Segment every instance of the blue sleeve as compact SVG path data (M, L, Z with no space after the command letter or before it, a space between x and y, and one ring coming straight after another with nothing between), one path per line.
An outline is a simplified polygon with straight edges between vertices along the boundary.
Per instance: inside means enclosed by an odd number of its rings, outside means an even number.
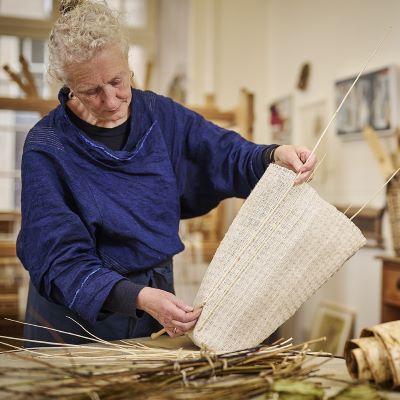
M164 132L173 132L167 140L171 143L170 148L172 155L173 165L177 179L181 203L181 218L189 218L204 214L217 206L220 201L226 198L233 197L246 198L264 173L266 167L263 158L263 153L268 146L257 145L245 139L237 133L220 127L205 119L198 114L168 99L163 98L161 107L164 111L162 120Z
M115 272L102 266L101 260L97 257L94 230L89 219L83 221L77 211L77 207L72 194L65 180L62 166L54 156L38 151L24 152L22 163L22 226L17 242L17 253L25 268L29 271L32 282L41 295L47 299L66 306L91 323L96 322L98 315L105 300L114 285L124 277Z
M137 284L126 279L124 279L115 284L104 303L103 310L115 313L121 313L130 316L134 318L139 318L143 315L143 311L136 308L136 303L139 292L146 286Z

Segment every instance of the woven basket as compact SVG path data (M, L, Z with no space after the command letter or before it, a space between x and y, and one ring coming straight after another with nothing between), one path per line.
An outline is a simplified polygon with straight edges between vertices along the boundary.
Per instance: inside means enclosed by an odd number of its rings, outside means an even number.
M258 345L296 312L301 305L318 289L365 243L365 239L358 228L345 216L318 196L314 189L307 184L292 187L295 176L293 172L275 165L271 165L242 207L220 245L207 271L195 300L195 304L206 303L191 337L195 344L217 351L234 351Z
M395 177L387 186L387 202L389 217L391 228L392 233L393 243L394 250L396 255L400 257L400 181Z

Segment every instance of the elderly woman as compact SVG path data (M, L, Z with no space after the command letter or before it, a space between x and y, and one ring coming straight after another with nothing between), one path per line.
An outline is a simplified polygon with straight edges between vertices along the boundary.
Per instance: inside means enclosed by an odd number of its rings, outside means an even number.
M103 4L92 1L62 1L62 13L51 34L49 43L50 59L49 72L64 85L59 94L60 105L30 130L25 143L22 165L22 226L17 245L18 254L31 277L26 319L25 337L30 340L82 343L84 339L37 327L36 324L78 334L84 333L71 317L93 334L107 340L147 336L163 326L171 336L181 335L194 327L200 313L173 295L172 257L184 249L177 232L180 219L203 215L227 197L247 197L271 161L301 173L298 184L308 179L315 165L315 159L306 148L292 146L256 145L247 141L237 134L218 127L191 111L165 97L131 88L127 45L117 16Z

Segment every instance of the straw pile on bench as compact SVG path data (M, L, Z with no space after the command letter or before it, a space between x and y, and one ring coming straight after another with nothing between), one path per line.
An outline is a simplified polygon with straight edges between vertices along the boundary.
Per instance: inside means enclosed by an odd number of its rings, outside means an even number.
M109 343L89 336L95 343L88 345L60 345L56 348L27 349L2 355L2 362L0 366L0 397L11 400L39 399L100 400L123 400L127 399L144 400L240 400L261 397L271 399L322 400L326 398L324 387L318 382L309 379L315 377L320 366L331 358L315 359L308 351L308 343L293 345L288 341L282 341L270 346L262 345L242 351L223 354L217 354L204 350L195 350L186 338L163 338L158 341L145 342L125 341L117 343ZM381 398L374 387L366 385L345 385L344 391L328 399L337 400L360 398L367 400L377 400ZM319 379L329 383L330 377L319 375Z
M195 349L189 340L183 337L173 339L166 337L154 341L140 342L132 340L115 343L107 342L89 335L87 339L96 342L88 345L73 345L52 343L58 347L32 349L2 354L2 363L0 367L0 394L8 394L8 398L13 400L24 399L28 396L37 399L91 399L95 400L150 399L245 399L262 394L279 395L309 393L315 399L322 399L324 392L320 385L312 382L302 382L317 371L321 362L306 363L308 344L293 345L288 341L281 341L271 346L264 345L243 351L224 354L217 354L204 350Z

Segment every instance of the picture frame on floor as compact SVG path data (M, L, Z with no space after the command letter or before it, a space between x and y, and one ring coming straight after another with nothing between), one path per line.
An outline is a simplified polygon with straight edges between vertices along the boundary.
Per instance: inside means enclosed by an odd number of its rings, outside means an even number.
M317 309L312 327L311 335L311 339L326 337L326 341L318 343L313 348L313 350L317 351L321 350L332 354L333 355L342 356L344 351L345 344L348 339L353 336L353 332L355 319L355 312L339 304L323 300L325 301L321 301Z

